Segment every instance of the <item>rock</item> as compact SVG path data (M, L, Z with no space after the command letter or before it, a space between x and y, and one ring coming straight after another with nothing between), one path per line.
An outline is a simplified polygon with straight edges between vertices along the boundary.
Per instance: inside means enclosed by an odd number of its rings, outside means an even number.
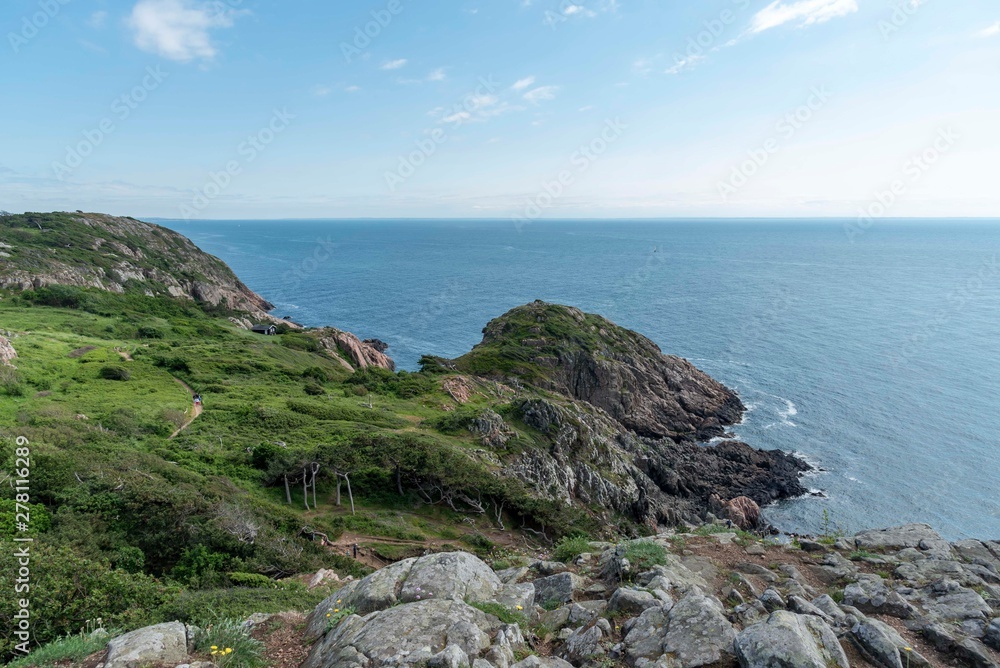
M858 548L864 550L900 550L906 548L916 548L933 556L948 558L953 556L951 546L936 532L928 524L909 524L899 527L866 531L856 535L855 540Z
M819 542L803 538L799 538L799 547L805 552L816 553L824 553L829 551L829 547Z
M864 613L875 614L883 614L904 619L913 619L916 615L916 609L898 594L887 587L881 577L874 575L861 575L857 581L848 585L844 591L844 603L857 608Z
M794 612L805 615L813 615L821 618L829 624L835 624L835 619L819 608L803 598L795 595L788 596L788 608Z
M493 599L502 586L500 580L486 564L473 555L461 552L435 554L399 561L360 580L351 582L318 605L308 618L305 636L306 641L318 638L325 630L328 611L337 608L352 608L360 615L389 608L399 603L430 599L486 601Z
M528 567L514 567L495 572L496 575L503 584L509 584L517 582L526 576L529 572Z
M467 662L480 657L491 645L490 636L501 628L498 620L460 601L446 600L422 600L417 602L403 604L362 617L352 616L343 620L314 645L302 668L340 668L388 665L429 660L450 646L456 646L468 657ZM452 651L443 660L458 656Z
M786 608L786 603L779 592L773 588L768 588L763 592L759 598L760 601L768 612L773 612L777 610L781 610Z
M752 543L745 548L746 554L753 556L762 556L766 554L766 550L762 544L758 543Z
M428 659L425 665L429 668L470 668L469 658L463 650L456 645L448 645L445 649Z
M391 371L396 370L394 361L372 345L361 340L355 335L349 332L345 332L328 326L317 331L318 341L324 349L333 353L339 358L345 358L356 369L375 367L387 369Z
M750 531L759 528L762 524L760 506L752 499L746 496L740 496L725 502L718 495L714 494L709 498L709 509L715 514L730 521L734 525L744 531Z
M980 565L988 568L995 572L1000 572L1000 558L992 551L986 543L976 540L964 540L953 543L953 547L960 557L970 563Z
M566 640L562 657L573 663L582 663L605 654L605 650L600 644L604 634L596 624L588 627L581 627Z
M503 584L488 565L478 558L465 552L453 552L427 555L416 560L406 576L398 600L409 602L430 598L481 602L491 600Z
M561 562L540 560L532 563L529 567L537 572L541 576L548 576L566 572L569 570L567 565Z
M929 668L931 664L922 655L917 652L890 626L876 619L866 618L857 623L851 630L851 639L859 649L870 661L883 668L904 668L908 666L915 668Z
M188 662L188 631L184 624L177 622L169 622L139 629L115 638L108 643L107 654L104 663L105 668L130 668L149 663L171 663L176 664Z
M640 659L654 660L662 656L665 631L668 621L669 607L646 608L638 617L629 621L623 626L624 638L623 644L625 653L633 664Z
M989 624L986 629L982 641L987 645L1000 652L1000 617L998 617Z
M319 569L310 579L307 588L311 590L319 586L331 583L336 583L340 581L339 577L333 570L325 569Z
M725 656L731 656L736 633L733 627L725 617L723 608L715 599L696 593L690 593L673 606L668 614L668 624L663 646L664 652L672 656L675 664L681 668L693 668L717 663Z
M934 620L941 621L986 620L992 615L992 610L977 592L960 586L952 581L950 586L946 585L926 598L921 600L928 617Z
M828 625L818 617L798 615L787 611L775 611L765 622L748 627L737 636L734 647L742 668L828 668L835 665L841 668L849 668L848 660L835 635Z
M815 598L811 601L812 605L826 614L836 628L840 628L846 626L846 614L829 595L825 594Z
M11 361L17 358L17 353L7 337L0 335L0 363L7 366L14 366Z
M532 655L510 667L513 668L573 668L572 664L555 657L541 657Z
M533 583L522 583L518 584L508 584L502 587L495 598L496 602L511 610L517 610L520 605L520 611L527 616L535 603L535 588Z
M647 591L638 590L625 587L619 587L612 595L608 603L608 611L612 613L622 613L628 616L635 616L641 614L645 609L662 605L652 594Z
M553 601L564 603L571 602L575 593L583 588L585 584L584 580L575 574L566 572L538 579L533 582L535 589L535 601L543 605Z

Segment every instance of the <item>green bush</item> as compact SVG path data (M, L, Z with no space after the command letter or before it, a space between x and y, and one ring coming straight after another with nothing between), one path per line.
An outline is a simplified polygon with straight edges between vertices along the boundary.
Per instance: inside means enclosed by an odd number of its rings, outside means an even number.
M277 583L267 576L255 573L231 572L226 574L234 586L253 588L268 588L272 589L277 587Z
M99 376L103 379L121 381L128 381L131 377L131 373L123 367L119 366L103 366L99 372Z
M169 621L176 620L201 626L205 626L221 618L245 619L254 612L271 613L293 610L307 612L311 611L330 594L324 587L304 592L300 589L283 588L269 589L239 587L185 591L154 612L155 621Z
M90 620L101 618L108 627L130 629L140 627L149 620L149 612L171 601L177 594L177 590L165 586L149 576L113 569L105 562L83 557L66 545L57 546L38 539L30 545L31 561L31 584L30 595L34 641L43 644L79 631ZM2 624L0 628L0 660L8 658L16 641L11 624ZM15 549L0 550L0 573L15 573L19 567ZM0 595L0 619L13 620L19 595Z
M590 551L589 540L586 536L567 536L563 538L557 543L552 552L552 558L558 561L567 562L571 561L581 554Z
M18 530L16 525L19 519L24 518L17 518L17 505L14 499L0 499L0 538L11 538L15 536L36 536L40 533L47 531L51 526L51 516L43 504L28 504L28 530L24 532Z
M666 564L667 556L667 551L663 546L648 540L640 540L629 543L625 551L624 557L627 558L635 572L639 572L648 570L654 566Z

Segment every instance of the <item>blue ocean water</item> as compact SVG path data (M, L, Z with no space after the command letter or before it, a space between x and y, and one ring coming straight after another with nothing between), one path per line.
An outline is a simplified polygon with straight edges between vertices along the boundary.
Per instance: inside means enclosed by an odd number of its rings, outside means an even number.
M826 496L791 500L766 509L767 519L786 531L818 531L825 510L833 523L848 531L915 521L929 522L949 538L1000 538L1000 223L879 221L851 240L844 229L851 221L565 221L528 224L519 229L508 221L287 221L160 221L226 261L247 284L277 305L275 313L308 325L330 325L386 341L400 368L415 369L421 353L457 357L479 341L485 322L512 307L537 299L574 305L646 334L666 352L685 357L738 392L751 410L734 432L757 447L796 451L823 469L805 482Z

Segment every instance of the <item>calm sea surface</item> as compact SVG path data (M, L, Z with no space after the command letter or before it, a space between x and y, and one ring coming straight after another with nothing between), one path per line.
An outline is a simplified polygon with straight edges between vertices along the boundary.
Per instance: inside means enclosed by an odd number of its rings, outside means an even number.
M228 263L249 286L277 305L274 313L314 327L327 324L386 341L400 368L415 369L421 353L457 357L479 341L485 322L515 306L537 299L579 306L651 337L666 352L687 358L738 392L751 410L736 434L754 446L797 451L824 470L805 482L826 496L789 501L767 509L768 520L787 531L818 531L824 512L845 531L917 521L930 523L949 538L1000 538L1000 223L879 221L851 242L841 221L566 221L529 224L520 230L507 221L161 221Z

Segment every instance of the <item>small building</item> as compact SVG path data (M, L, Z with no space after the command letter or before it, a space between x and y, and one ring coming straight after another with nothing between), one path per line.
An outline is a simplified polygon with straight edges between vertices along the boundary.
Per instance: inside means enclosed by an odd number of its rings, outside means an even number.
M255 324L251 329L252 332L265 335L276 335L277 330L275 325Z

